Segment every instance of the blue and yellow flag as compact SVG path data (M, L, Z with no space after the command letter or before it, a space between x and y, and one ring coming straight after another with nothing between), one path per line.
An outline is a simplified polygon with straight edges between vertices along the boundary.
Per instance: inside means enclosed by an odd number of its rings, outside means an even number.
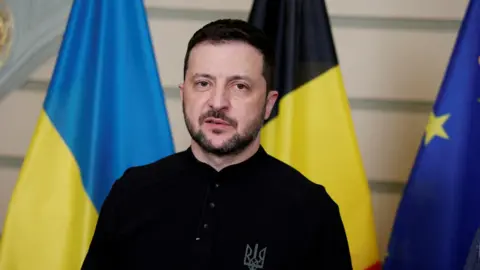
M461 270L465 264L468 252L477 230L480 226L480 0L472 0L467 8L442 85L430 116L420 148L398 210L389 245L388 254L383 269L390 270Z
M142 1L94 0L83 0L74 2L46 97L35 132L10 202L0 248L0 270L30 270L34 269L65 270L80 269L92 237L100 208L113 183L128 167L149 163L173 153L174 147L162 89L160 82L144 7Z

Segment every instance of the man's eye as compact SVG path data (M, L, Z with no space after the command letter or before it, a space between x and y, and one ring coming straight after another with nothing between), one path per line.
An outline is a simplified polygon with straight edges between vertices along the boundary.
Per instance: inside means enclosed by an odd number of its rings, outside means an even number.
M202 87L206 87L210 84L206 81L200 81L195 83L196 85L197 86Z
M244 90L248 89L248 86L244 84L236 84L236 88L240 90Z

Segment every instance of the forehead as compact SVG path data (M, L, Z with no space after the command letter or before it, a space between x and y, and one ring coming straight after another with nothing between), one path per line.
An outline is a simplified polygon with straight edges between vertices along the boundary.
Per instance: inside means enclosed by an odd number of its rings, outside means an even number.
M188 69L187 74L202 73L206 73L217 76L248 75L256 78L262 76L263 66L263 56L257 49L250 45L242 42L230 41L229 42L215 43L209 43L205 42L197 45L191 50L188 62Z

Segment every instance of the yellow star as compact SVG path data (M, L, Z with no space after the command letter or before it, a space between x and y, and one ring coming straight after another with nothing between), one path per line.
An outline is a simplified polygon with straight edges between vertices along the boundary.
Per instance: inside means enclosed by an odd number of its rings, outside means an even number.
M445 131L443 126L450 116L450 114L446 114L437 117L433 112L431 114L430 112L429 120L425 130L425 145L428 145L432 139L436 136L446 139L450 139L448 135Z

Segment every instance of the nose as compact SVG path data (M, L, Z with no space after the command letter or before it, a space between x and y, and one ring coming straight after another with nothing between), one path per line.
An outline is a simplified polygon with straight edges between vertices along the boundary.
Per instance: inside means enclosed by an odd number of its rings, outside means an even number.
M227 91L222 87L217 87L210 92L210 96L208 104L211 108L218 110L225 110L229 108L230 104L229 96Z

